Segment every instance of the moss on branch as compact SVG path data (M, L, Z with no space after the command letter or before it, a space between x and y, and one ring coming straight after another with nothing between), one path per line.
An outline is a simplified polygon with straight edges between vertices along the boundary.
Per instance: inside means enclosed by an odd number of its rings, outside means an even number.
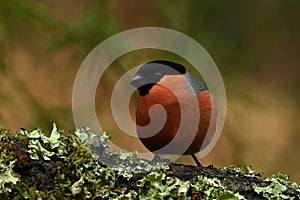
M72 130L65 132L57 129L54 123L52 132L48 135L37 129L29 132L24 129L16 134L4 129L0 129L0 199L223 199L299 199L300 193L300 185L288 181L288 175L278 174L268 178L264 178L249 167L234 167L217 169L212 166L202 168L175 164L165 165L165 163L154 163L138 158L136 153L124 151L118 153L110 151L108 147L110 136L105 133L100 136L93 134L88 129Z

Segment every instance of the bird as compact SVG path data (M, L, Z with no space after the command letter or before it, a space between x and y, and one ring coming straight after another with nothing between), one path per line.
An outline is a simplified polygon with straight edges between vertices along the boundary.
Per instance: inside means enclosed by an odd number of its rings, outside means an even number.
M141 142L149 151L154 152L156 157L159 154L172 154L191 155L197 166L202 166L195 154L200 151L203 147L207 146L213 137L216 127L216 122L217 110L212 96L204 82L192 74L181 64L167 60L153 60L142 65L131 79L130 84L139 91L135 115L137 135ZM163 127L154 134L149 135L153 130L146 129L156 129L152 126L148 126L152 120L161 121L165 112L166 115ZM163 107L164 111L157 109L151 111L151 107L158 104ZM183 130L180 126L182 118L185 124ZM191 133L190 129L193 125L197 127L193 129L195 133ZM167 148L164 148L167 144L173 144ZM183 115L182 108L184 108L185 117ZM187 141L189 137L192 137L188 143ZM204 140L207 135L208 139ZM188 145L185 147L181 146Z

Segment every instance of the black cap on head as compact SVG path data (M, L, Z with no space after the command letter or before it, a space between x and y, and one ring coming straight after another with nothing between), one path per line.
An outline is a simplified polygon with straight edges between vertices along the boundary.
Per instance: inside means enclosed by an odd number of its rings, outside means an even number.
M170 68L171 68L177 71L177 72L181 74L185 74L186 72L186 68L182 65L177 63L171 62L173 61L160 60L156 60L154 61L149 62L146 64L151 64L151 63L155 64L159 64L167 66Z
M130 82L130 84L138 89L140 93L140 95L144 95L148 94L149 90L157 83L166 75L178 75L187 73L185 67L179 64L170 61L160 60L154 60L156 61L152 61L145 64L139 69Z
M139 89L141 95L146 95L153 86L160 81L161 77L162 79L164 75L178 75L187 73L185 67L179 64L170 61L160 60L156 60L147 63L142 66L137 72L132 79L130 83L130 84Z
M201 92L208 89L205 83L199 79L188 72L184 66L170 61L160 60L154 60L156 61L152 61L145 64L139 69L130 82L130 84L137 88L138 88L140 95L144 96L148 94L150 90L155 84L159 82L164 75L177 75L184 74L186 79L187 80L194 91L196 96L197 95Z

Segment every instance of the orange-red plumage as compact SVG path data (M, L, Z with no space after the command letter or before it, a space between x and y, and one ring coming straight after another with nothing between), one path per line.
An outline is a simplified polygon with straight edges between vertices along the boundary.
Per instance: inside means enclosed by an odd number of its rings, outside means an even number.
M145 146L148 149L153 152L158 150L158 153L173 154L183 153L186 154L192 154L200 151L201 146L207 133L210 123L213 127L209 130L214 132L215 124L215 113L212 104L212 98L208 90L201 91L196 97L193 90L187 81L185 75L167 75L162 78L159 83L153 86L147 95L140 95L136 112L136 124L143 127L151 123L149 114L149 110L153 105L158 104L162 105L165 109L167 114L167 119L162 129L158 133L151 137L145 138L145 131L137 130L138 135L141 141ZM187 123L184 129L186 133L180 133L174 142L174 138L179 128L181 120L181 109L179 99L181 102L181 106L186 107L187 119ZM184 152L180 152L179 147L189 136L194 138L191 143ZM195 137L189 132L189 127L197 124L197 131ZM174 145L166 151L160 150L172 141ZM198 106L199 110L192 107L193 103L190 103L197 98ZM197 117L196 111L200 113L200 120L196 121ZM160 117L162 113L155 113L153 117Z
M194 154L200 151L209 144L214 135L216 127L216 119L217 113L211 96L205 83L196 77L189 73L183 65L169 61L161 60L156 60L144 64L136 73L130 82L130 84L139 90L139 98L136 113L137 133L139 138L146 148L152 152L157 156L160 154L190 154L193 158L198 166L202 166ZM156 104L160 105L157 108Z

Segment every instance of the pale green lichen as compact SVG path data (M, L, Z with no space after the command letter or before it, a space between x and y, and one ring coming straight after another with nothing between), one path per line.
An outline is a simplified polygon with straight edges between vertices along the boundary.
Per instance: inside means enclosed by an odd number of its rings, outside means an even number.
M257 177L257 178L261 177L262 173L257 173L254 169L253 170L251 166L238 166L232 165L230 168L226 167L225 167L220 170L225 171L229 171L235 173L240 174L244 176L250 177L254 178L252 177Z
M0 160L0 194L3 193L7 192L11 192L11 188L10 186L15 184L19 181L20 181L19 177L15 172L14 174L13 168L13 164L14 166L15 161L10 161L8 164L8 165L2 162L4 161Z
M50 157L52 156L56 153L47 150L42 146L39 140L34 140L30 139L29 142L28 149L29 147L28 153L30 154L30 158L35 160L39 160L39 155L41 155L44 159L45 160L50 160L49 156Z
M190 199L190 198L186 196L190 186L190 182L188 181L182 181L176 178L167 177L164 173L160 172L153 172L141 179L142 180L137 181L137 185L139 188L139 198L144 200L159 199L157 200L170 199Z
M53 124L53 128L51 132L50 137L45 136L41 129L36 129L28 133L26 130L22 130L20 133L25 136L29 138L28 153L29 153L31 158L37 160L39 159L39 155L43 157L46 160L50 160L49 156L50 157L56 154L60 156L67 153L67 150L64 143L62 142L61 137L63 137L63 131L58 131L56 124ZM50 149L51 150L48 150L43 146L47 146L49 143Z
M292 199L294 199L284 193L288 188L289 187L298 190L300 189L300 187L298 184L290 182L288 176L284 174L278 173L278 174L264 180L270 182L270 183L268 186L262 187L255 185L253 187L255 192L262 195L269 200Z
M192 195L196 194L203 199L218 199L222 200L239 199L246 199L231 187L223 185L223 180L201 176L190 181L184 181L165 173L170 169L163 163L154 164L139 158L137 152L130 152L126 151L116 152L110 151L109 146L111 136L105 132L100 135L93 134L88 128L80 129L66 133L57 129L55 123L49 137L44 134L41 129L36 129L30 132L23 130L18 134L12 134L1 128L0 133L0 199L129 199L192 199ZM255 192L271 199L286 198L290 197L284 192L289 188L294 188L300 193L298 184L289 182L287 176L279 174L264 181L272 183L265 187L254 186ZM224 173L228 172L253 178L261 176L249 167L234 167L221 169ZM105 157L111 166L107 166L102 161ZM29 171L33 168L33 172Z
M203 191L204 195L203 196L204 199L216 199L223 200L227 199L238 200L242 200L246 198L244 197L237 192L232 191L231 187L226 187L223 185L222 185L220 180L216 178L211 178L200 176L198 176L198 181L194 184L191 185L193 193L194 192L196 192Z
M72 184L71 189L73 195L80 194L82 191L82 187L84 183L84 180L82 176L79 180Z
M120 152L110 151L109 146L111 135L104 131L100 136L90 132L89 128L81 128L83 129L78 129L74 132L80 139L83 144L90 149L94 149L100 146L103 147L102 156L106 158L111 158L106 162L99 157L98 152L92 152L93 156L98 157L100 162L108 165L118 171L122 175L127 178L131 178L134 174L134 173L147 172L155 171L163 169L165 170L169 168L165 162L151 163L138 157L138 152L129 152L126 150L121 150Z

